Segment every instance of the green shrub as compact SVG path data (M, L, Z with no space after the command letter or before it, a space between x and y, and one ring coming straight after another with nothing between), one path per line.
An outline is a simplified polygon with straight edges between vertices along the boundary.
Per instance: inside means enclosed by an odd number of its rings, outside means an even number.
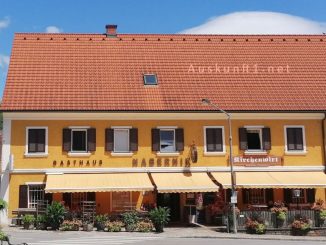
M8 236L2 231L0 231L0 241L8 241Z
M33 224L35 223L35 219L34 215L27 214L23 216L22 220L24 224Z
M276 217L278 220L285 221L286 219L286 217L287 213L283 211L278 212L276 213Z
M2 199L0 199L0 211L2 211L6 209L7 209L8 205L6 201Z
M323 220L325 220L326 218L326 209L324 210L320 210L319 214L319 218Z
M170 218L170 209L165 207L157 207L159 208L152 209L149 213L150 219L154 225L156 231L159 232L163 232L164 226L169 222Z
M53 230L58 230L61 224L63 223L64 219L65 210L63 205L61 203L57 202L53 202L52 204L47 207L46 213L46 217L50 225Z
M109 216L105 215L99 214L101 215L96 215L95 218L95 222L99 224L102 224L108 221L108 217Z
M127 212L123 214L122 215L123 221L125 225L126 231L132 231L136 230L138 221L139 221L139 217L137 213L138 212L133 211L131 212Z
M108 221L107 223L106 221L105 227L106 227L108 232L119 232L121 231L123 226L124 226L124 223L120 221L111 221L113 222Z

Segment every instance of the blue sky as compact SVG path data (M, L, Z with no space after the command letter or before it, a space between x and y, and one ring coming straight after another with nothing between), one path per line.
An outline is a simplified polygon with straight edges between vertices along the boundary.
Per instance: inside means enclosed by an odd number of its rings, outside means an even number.
M0 95L4 86L7 63L10 55L12 40L15 32L45 32L47 27L52 26L56 27L58 31L78 33L103 33L105 24L118 24L118 32L123 33L176 33L201 25L213 18L236 12L260 11L277 12L300 17L319 23L326 23L326 0L320 0L287 0L245 0L166 0L162 1L154 0L117 0L113 1L105 0L11 0L0 0ZM243 16L231 16L229 18L221 19L211 23L208 29L203 28L198 31L191 29L191 32L206 33L215 33L215 25L224 25L232 18L243 18ZM274 24L282 26L282 22ZM311 28L308 24L307 29Z

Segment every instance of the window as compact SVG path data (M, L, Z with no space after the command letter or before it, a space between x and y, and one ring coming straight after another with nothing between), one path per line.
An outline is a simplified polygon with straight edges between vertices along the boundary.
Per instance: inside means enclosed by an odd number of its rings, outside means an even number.
M271 150L271 135L270 128L261 126L245 126L247 127L239 128L239 144L240 150L242 150L246 151L250 153L267 153L264 151Z
M72 144L71 149L72 152L87 152L87 129L72 129L71 134L71 139Z
M45 195L44 187L46 186L42 185L29 185L28 188L28 208L36 208L38 203L40 202L44 202L44 193Z
M129 147L129 129L114 129L114 152L130 152Z
M85 192L79 192L81 193L75 192L77 193L72 193L71 198L71 210L80 210L82 206L82 202L85 201L87 201L87 193Z
M47 136L47 127L28 127L26 130L27 139L26 140L26 154L30 154L30 155L42 153L47 154L48 147Z
M251 189L249 192L249 198L250 204L262 204L266 203L265 200L265 190L263 189Z
M287 152L305 152L306 150L305 142L304 127L302 126L285 126L285 147Z
M175 130L167 129L161 129L160 132L160 152L174 152L176 151L175 146Z
M111 207L111 211L115 212L119 212L128 210L132 210L135 209L136 204L132 202L132 192L112 192L111 197L112 204Z
M143 79L144 77L144 85L156 85L158 84L157 79L157 78L156 74L144 74Z
M306 203L306 191L303 189L292 189L291 191L292 203L300 203L298 204Z
M224 140L224 127L210 126L206 127L204 127L205 152L207 153L214 152L223 152L225 151Z

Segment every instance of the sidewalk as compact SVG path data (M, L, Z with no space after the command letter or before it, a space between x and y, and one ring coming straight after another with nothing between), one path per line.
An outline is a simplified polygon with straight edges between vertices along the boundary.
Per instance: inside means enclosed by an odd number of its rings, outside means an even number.
M152 237L175 238L209 238L230 239L273 240L303 241L317 241L326 242L326 236L301 236L279 235L271 235L267 234L263 235L256 235L241 233L236 234L228 233L216 232L213 228L195 227L165 228L165 231L162 233L150 233L128 232L99 232L95 231L91 232L77 231L50 231L28 230L24 230L20 228L12 227L3 227L3 231L8 234L12 236L18 235L23 236L25 234L29 236L37 236L41 234L46 236L48 233L48 236L57 236L58 233L63 234L63 232L66 236L70 236L90 234L94 235L97 234L101 236L120 236L125 237L132 236L143 237L141 236L147 237L152 236Z

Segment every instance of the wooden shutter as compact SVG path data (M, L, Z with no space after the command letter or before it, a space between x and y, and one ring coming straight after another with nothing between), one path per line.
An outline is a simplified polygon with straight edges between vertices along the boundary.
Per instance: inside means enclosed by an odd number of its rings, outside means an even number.
M270 189L266 189L265 192L265 197L266 203L267 203L271 202L269 201L274 202L274 192L272 188L268 188Z
M303 132L302 128L295 128L295 149L298 150L303 150Z
M105 131L105 151L113 151L114 149L114 129L108 128L106 128Z
M71 208L71 199L72 195L71 197L72 194L70 193L63 193L63 199L65 206L69 206L67 207Z
M176 151L183 151L184 149L184 129L182 128L177 128L175 131L176 147Z
M306 189L307 201L309 203L314 203L315 201L315 189Z
M28 208L28 186L26 185L20 185L19 188L19 208Z
M292 190L290 189L283 189L283 199L285 204L293 203L292 202Z
M242 189L242 194L243 204L248 204L249 202L250 194L250 190L248 189Z
M71 152L71 129L67 128L64 128L63 131L63 151L69 152L70 150Z
M266 128L268 127L262 129L262 136L263 146L263 150L271 150L271 137L270 128Z
M129 150L135 152L133 151L138 151L138 129L136 128L131 128L129 131Z
M247 132L246 128L239 128L239 146L240 150L247 150L248 146L247 141Z
M96 149L96 129L94 128L91 128L87 129L87 150L90 151L94 152Z
M88 192L87 195L87 201L96 201L96 193L94 192Z
M152 128L151 132L152 138L152 151L160 151L160 130L156 128Z
M294 150L296 149L295 142L295 129L293 128L286 128L287 145L287 150Z

